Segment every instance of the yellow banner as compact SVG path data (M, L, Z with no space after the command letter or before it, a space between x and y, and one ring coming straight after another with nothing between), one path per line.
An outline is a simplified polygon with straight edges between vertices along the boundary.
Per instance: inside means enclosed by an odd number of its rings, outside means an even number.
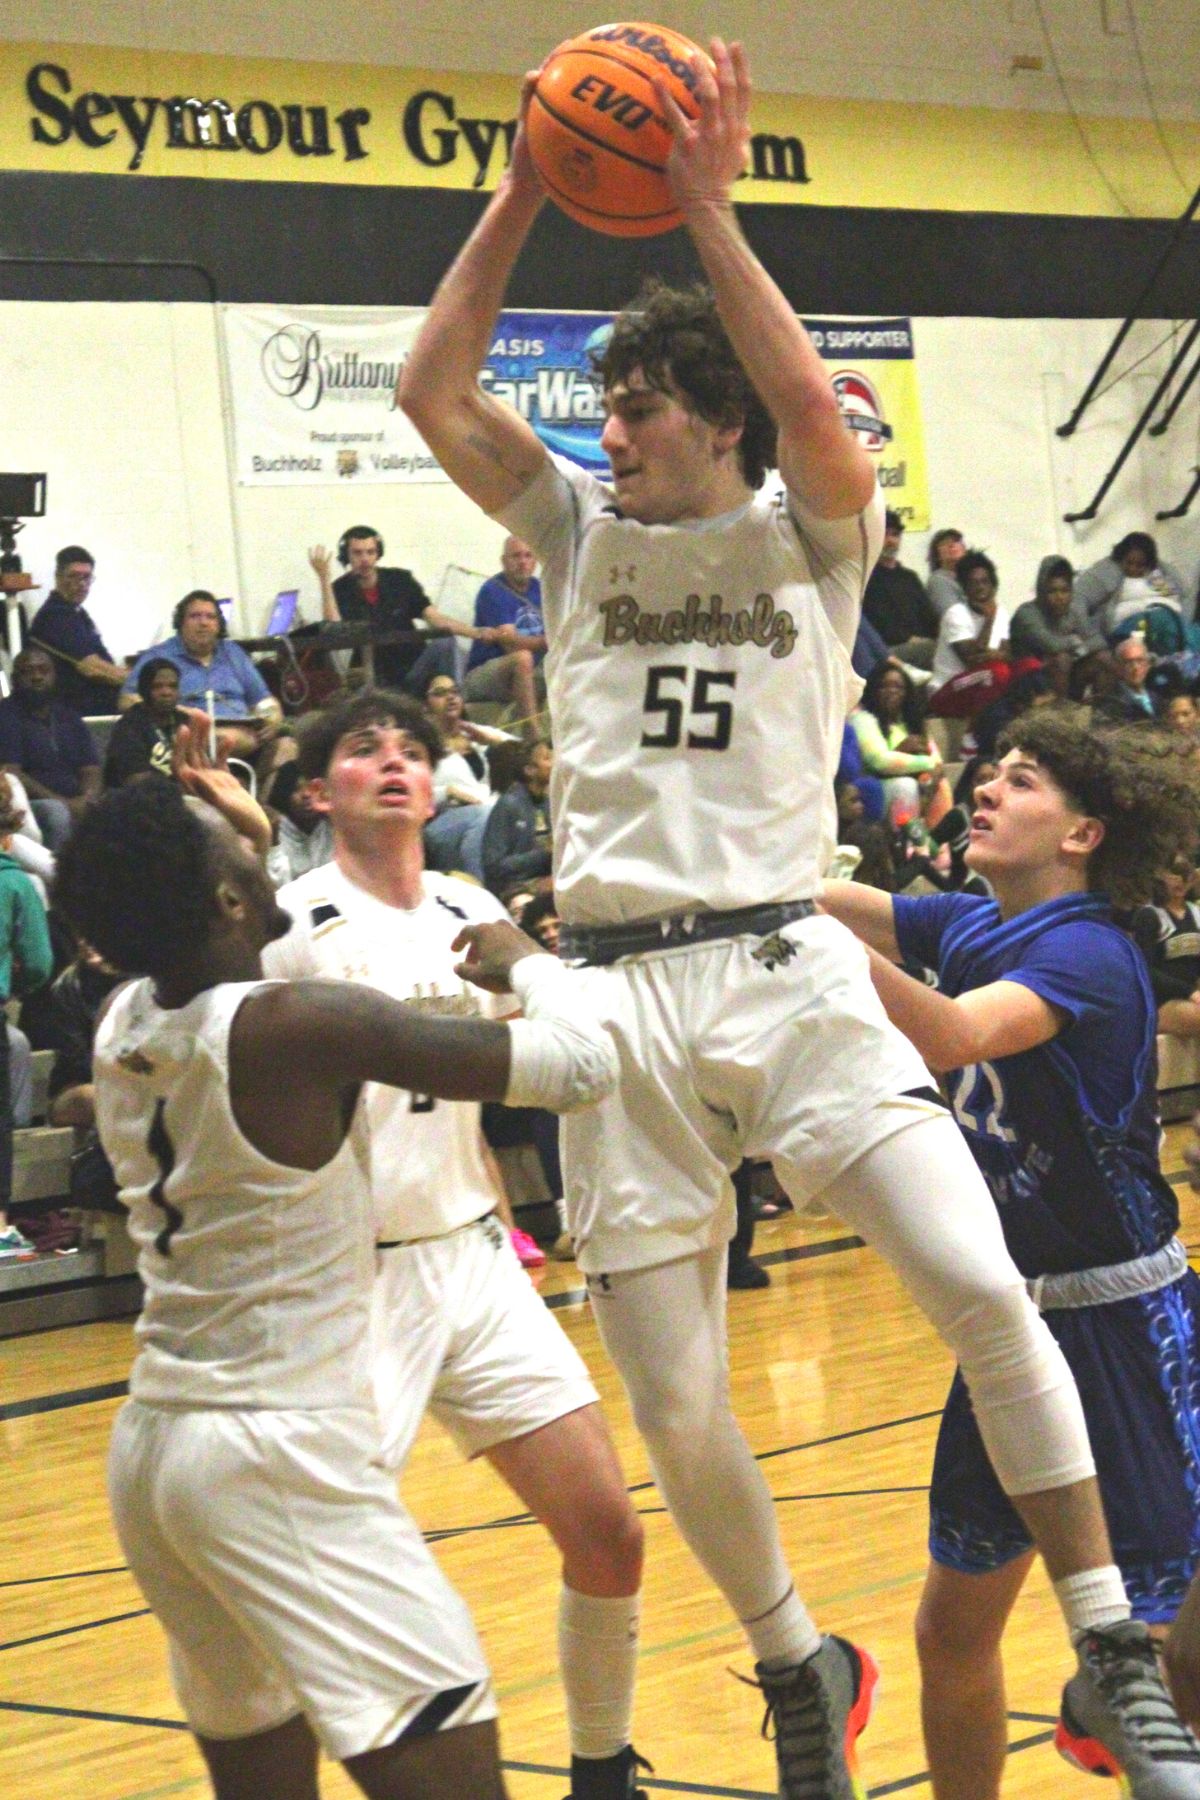
M870 319L805 318L804 322L829 371L844 418L873 460L887 506L899 514L908 530L925 531L932 527L922 422L911 320L902 317Z
M178 176L490 190L506 166L519 87L515 77L150 52L105 46L2 43L0 47L0 168L149 177ZM1062 114L757 94L753 111L752 166L739 192L744 200L841 206L1093 215L1177 216L1188 198L1152 122L1099 117L1074 121ZM1200 123L1167 120L1161 128L1184 178L1200 184Z

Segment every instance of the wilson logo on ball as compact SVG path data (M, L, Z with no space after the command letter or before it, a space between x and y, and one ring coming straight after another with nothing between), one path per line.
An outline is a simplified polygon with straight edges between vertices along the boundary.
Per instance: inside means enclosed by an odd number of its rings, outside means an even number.
M560 44L542 66L526 118L527 141L538 173L553 201L577 222L613 236L645 236L664 232L682 223L665 175L673 138L654 89L658 81L688 117L696 117L694 56L703 54L689 39L669 29L642 23L606 25Z

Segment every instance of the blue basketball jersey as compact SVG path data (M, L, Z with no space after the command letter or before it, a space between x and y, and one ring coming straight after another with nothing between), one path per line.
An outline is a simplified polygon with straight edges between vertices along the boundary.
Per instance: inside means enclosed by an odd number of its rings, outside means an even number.
M1114 920L1106 900L1085 893L1047 901L1005 921L994 900L959 893L894 898L895 929L904 958L937 970L942 991L952 998L1003 979L1024 985L1068 1016L1058 1036L1032 1050L963 1068L946 1076L951 1105L998 1207L1008 1248L1022 1274L1031 1277L1119 1263L1157 1250L1172 1237L1180 1221L1175 1195L1159 1171L1156 1102L1156 1011L1143 956Z

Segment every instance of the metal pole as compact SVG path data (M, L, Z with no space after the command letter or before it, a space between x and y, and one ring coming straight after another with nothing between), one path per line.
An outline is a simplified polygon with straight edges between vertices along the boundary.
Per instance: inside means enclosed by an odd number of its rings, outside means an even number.
M1200 187L1198 187L1188 206L1179 219L1151 274L1139 294L1131 312L1124 321L1081 398L1067 422L1057 428L1057 435L1064 438L1072 435L1134 323L1138 321L1143 307L1157 283L1161 273L1172 256L1184 231L1200 207Z
M1200 319L1192 325L1145 408L1088 507L1078 512L1065 514L1064 521L1070 523L1094 519L1101 503L1155 412L1163 396L1200 335Z
M1192 502L1200 490L1200 466L1197 466L1193 480L1183 498L1177 506L1168 510L1160 511L1155 514L1156 522L1184 516L1189 510Z

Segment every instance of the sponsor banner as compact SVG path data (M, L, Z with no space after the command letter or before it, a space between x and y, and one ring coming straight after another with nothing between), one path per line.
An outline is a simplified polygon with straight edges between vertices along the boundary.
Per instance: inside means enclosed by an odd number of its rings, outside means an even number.
M0 42L0 168L131 177L198 176L221 179L490 190L506 168L515 131L519 81L515 76L215 56L99 45ZM755 92L749 166L738 192L744 201L1056 215L1177 217L1182 195L1172 167L1200 168L1200 123L1193 119L1077 118L1063 113ZM614 112L613 93L602 87L591 95L596 106Z
M242 486L318 485L445 480L439 465L394 402L395 383L426 313L423 308L397 310L228 306L222 308L232 416L236 481Z
M425 309L286 308L241 306L223 307L237 481L242 485L342 485L444 481L447 476L393 400L396 381L426 314ZM904 319L805 321L829 367L844 415L874 460L888 501L914 530L929 529L929 506L911 323ZM608 465L599 445L604 413L589 357L612 321L609 314L513 310L501 314L480 379L485 388L520 412L548 448L603 476Z
M236 305L222 308L232 410L236 477L240 485L329 485L443 481L445 473L393 400L396 381L425 316L425 309L287 308ZM600 395L590 372L589 349L609 322L609 315L514 311L501 314L480 383L525 416L548 448L601 473L607 466L598 444L603 422Z
M911 320L907 318L875 319L808 319L804 320L814 342L829 367L844 417L873 459L886 504L902 516L906 529L925 531L931 528L927 473Z

